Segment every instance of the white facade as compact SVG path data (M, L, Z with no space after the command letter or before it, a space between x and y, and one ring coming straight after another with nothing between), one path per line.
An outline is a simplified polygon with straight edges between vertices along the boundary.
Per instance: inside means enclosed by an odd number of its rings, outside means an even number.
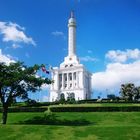
M64 62L60 64L60 67L54 67L51 72L52 76L52 80L54 80L54 82L51 86L50 93L50 102L55 101L60 99L62 94L64 95L65 99L66 99L70 96L74 97L76 99L74 100L79 100L90 99L91 95L91 75L79 61L78 57L76 55L76 22L73 13L71 13L71 16L68 22L68 56L64 58Z

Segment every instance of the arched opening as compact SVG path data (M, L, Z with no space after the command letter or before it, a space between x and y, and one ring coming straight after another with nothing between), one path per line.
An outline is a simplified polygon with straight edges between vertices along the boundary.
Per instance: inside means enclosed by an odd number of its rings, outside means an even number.
M75 94L74 93L70 93L70 95L71 99L75 99Z
M60 96L60 100L58 100L62 102L65 101L65 97L64 93L61 93Z
M65 97L64 93L61 93L60 95L60 99L64 99Z
M75 101L75 93L71 92L73 93L67 93L68 95L67 100L70 101Z

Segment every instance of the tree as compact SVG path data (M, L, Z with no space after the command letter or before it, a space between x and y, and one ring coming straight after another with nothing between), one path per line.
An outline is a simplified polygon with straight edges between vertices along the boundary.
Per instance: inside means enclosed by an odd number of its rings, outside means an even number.
M115 100L116 98L117 97L113 94L108 94L107 97L109 100Z
M51 80L47 78L43 78L39 76L37 76L37 71L43 66L41 65L36 65L29 67L25 66L22 62L17 62L15 63L10 63L9 65L3 64L5 63L0 63L0 98L2 105L2 124L6 124L8 111L8 108L16 97L18 97L24 99L28 97L28 93L30 92L34 92L35 93L36 91L41 89L42 84L51 84L52 82Z
M136 101L140 99L140 85L139 87L135 87L134 92L134 100Z
M120 92L122 96L122 97L128 101L138 101L140 98L140 86L136 87L133 83L126 83L128 84L123 84L122 83Z

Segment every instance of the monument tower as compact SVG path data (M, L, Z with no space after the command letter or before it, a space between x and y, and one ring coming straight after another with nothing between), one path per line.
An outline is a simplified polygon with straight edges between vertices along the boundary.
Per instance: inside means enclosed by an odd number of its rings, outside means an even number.
M80 64L79 60L76 54L76 22L73 11L72 11L69 19L68 22L68 57L67 55L64 59L64 62L60 64L60 67L53 67L51 74L52 74L52 80L54 80L54 82L51 86L50 91L50 99L51 103L53 101L60 100L62 96L66 99L69 97L70 98L75 98L75 100L79 100L90 99L91 95L91 74L87 71L83 65L84 64Z

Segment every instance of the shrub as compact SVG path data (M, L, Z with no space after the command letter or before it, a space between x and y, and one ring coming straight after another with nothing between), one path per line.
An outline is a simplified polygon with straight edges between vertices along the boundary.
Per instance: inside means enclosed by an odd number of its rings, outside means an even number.
M119 111L124 112L139 111L140 111L140 107L136 106L121 107L121 106L119 107L50 107L50 110L53 112L115 112Z
M45 107L10 107L8 110L8 112L43 112L47 110L47 108ZM2 108L0 108L0 112L2 112Z

